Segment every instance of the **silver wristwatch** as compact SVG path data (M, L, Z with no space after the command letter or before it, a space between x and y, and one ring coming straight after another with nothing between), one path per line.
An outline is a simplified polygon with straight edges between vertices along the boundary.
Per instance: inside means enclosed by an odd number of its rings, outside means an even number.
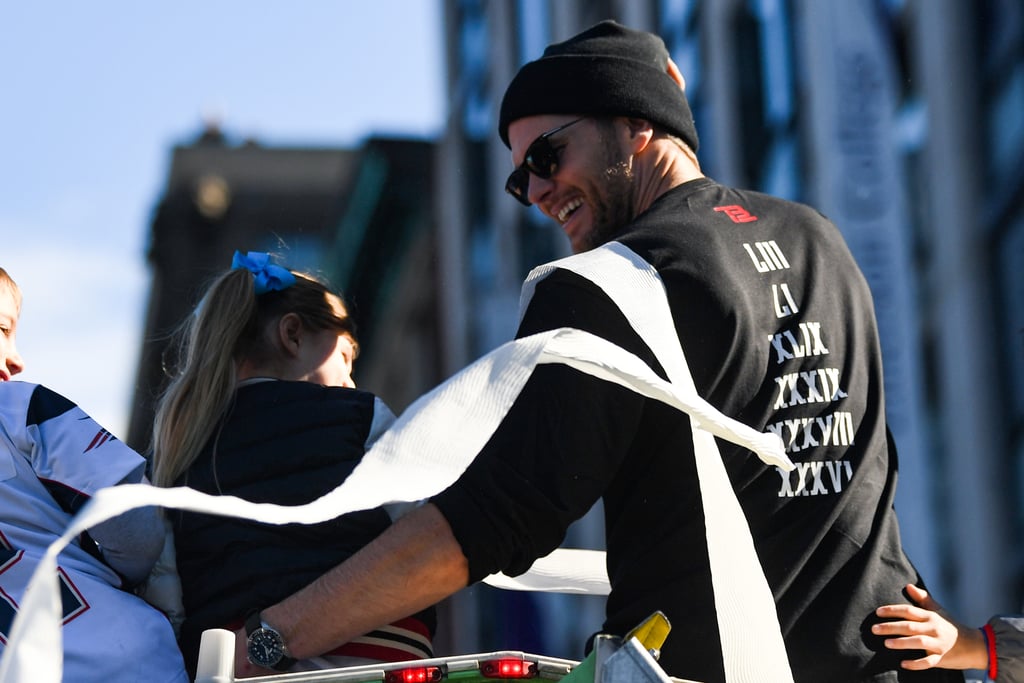
M245 630L247 637L247 657L250 663L261 667L278 671L287 671L294 665L296 660L287 655L287 649L282 635L275 629L262 620L259 611L253 613L246 619Z

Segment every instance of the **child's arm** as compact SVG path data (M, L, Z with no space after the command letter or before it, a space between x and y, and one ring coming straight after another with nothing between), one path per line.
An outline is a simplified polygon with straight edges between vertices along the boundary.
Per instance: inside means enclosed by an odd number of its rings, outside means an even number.
M164 543L165 529L161 515L157 507L144 507L130 510L93 527L89 531L89 535L100 548L104 560L133 586L147 577L161 553Z

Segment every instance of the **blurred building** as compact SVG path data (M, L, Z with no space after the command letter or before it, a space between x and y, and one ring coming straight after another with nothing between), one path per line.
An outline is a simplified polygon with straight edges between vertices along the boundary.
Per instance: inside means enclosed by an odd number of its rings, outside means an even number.
M234 250L273 252L291 268L323 276L345 296L355 319L362 350L354 371L357 383L373 387L397 412L440 380L441 332L436 319L438 280L432 222L433 145L422 141L371 138L355 149L265 147L255 143L232 144L215 128L210 128L193 143L174 147L165 191L155 210L147 253L152 277L134 405L128 436L129 443L144 452L148 449L155 400L164 386L175 355L169 346L174 331L193 309L206 285L215 275L229 267Z
M493 0L445 0L449 122L439 146L439 257L448 280L441 306L453 344L445 349L446 370L458 368L513 334L520 282L532 266L569 253L565 238L535 209L525 209L502 192L512 162L496 133L498 107L505 87L521 64L539 56L545 47L607 17L662 35L685 78L701 141L699 156L706 173L724 183L761 190L811 204L832 218L843 231L874 292L883 341L889 418L900 450L900 486L896 503L906 548L938 597L966 618L979 623L992 612L1018 609L1021 604L1024 434L1024 116L1024 7L1018 0L842 0ZM600 626L600 606L558 598L499 595L477 588L478 601L464 617L486 645L513 646L539 639L561 656L576 657L580 652L559 649ZM487 615L508 612L504 607L547 616L516 633ZM600 542L600 518L598 514L575 530L566 545Z

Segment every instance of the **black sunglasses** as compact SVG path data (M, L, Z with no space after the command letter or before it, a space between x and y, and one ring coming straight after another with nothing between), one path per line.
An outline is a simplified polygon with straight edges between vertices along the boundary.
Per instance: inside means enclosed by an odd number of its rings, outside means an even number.
M542 179L549 179L557 172L559 163L558 150L549 141L549 137L581 121L587 117L581 117L543 133L532 142L527 149L522 163L509 175L505 185L505 190L524 206L530 206L531 202L528 197L529 177L530 173Z

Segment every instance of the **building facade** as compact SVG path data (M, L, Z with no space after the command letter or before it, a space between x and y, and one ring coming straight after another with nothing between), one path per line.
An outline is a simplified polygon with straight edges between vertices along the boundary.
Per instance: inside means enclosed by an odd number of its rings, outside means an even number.
M1024 117L1024 7L1017 0L852 0L841 2L806 0L444 0L450 120L438 148L438 239L446 279L440 306L451 343L443 353L447 371L455 370L513 335L520 282L532 266L569 253L567 241L535 208L525 209L502 192L511 157L496 135L498 106L505 87L521 64L539 56L545 47L607 17L661 35L684 76L701 141L699 157L706 174L726 184L756 189L811 204L833 219L844 233L873 290L882 338L889 419L899 448L900 482L896 503L906 549L937 597L965 619L980 624L991 612L1019 610L1024 593L1022 557L1024 456ZM479 623L474 645L519 647L534 638L559 649L600 626L601 604L479 593L462 618ZM600 510L573 530L565 545L600 544ZM485 616L495 610L541 618L515 634ZM559 656L578 657L581 652L555 650Z

